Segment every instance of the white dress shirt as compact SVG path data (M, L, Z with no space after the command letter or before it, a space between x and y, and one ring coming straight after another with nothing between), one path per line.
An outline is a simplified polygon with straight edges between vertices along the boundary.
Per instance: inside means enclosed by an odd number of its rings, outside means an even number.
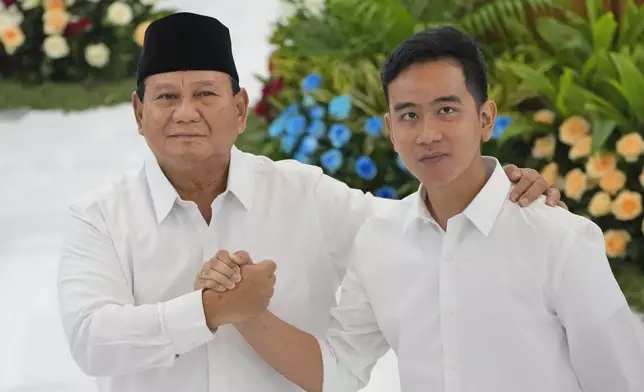
M370 218L359 232L342 289L339 308L332 310L333 320L326 340L320 340L324 365L324 390L330 392L356 391L368 382L374 363L391 347L398 356L401 392L644 392L644 349L640 344L638 327L609 267L605 252L602 232L593 222L562 209L547 207L542 199L524 209L508 200L512 185L498 163L487 160L489 179L480 192L464 211L449 220L444 232L427 212L420 191L406 198L389 212Z
M193 202L182 201L153 158L147 160L143 168L112 183L71 207L71 222L62 253L59 274L59 297L62 319L73 357L84 372L97 378L100 391L127 392L284 392L301 390L264 363L232 325L221 326L214 334L206 327L201 292L192 289L201 267L221 249L232 251L246 250L254 260L273 259L277 264L277 282L269 310L294 326L312 334L323 335L329 326L331 308L336 305L336 293L346 270L348 252L360 226L381 205L386 209L392 202L367 195L323 174L321 169L291 161L274 162L268 159L241 152L233 148L227 190L212 203L213 219L207 225Z

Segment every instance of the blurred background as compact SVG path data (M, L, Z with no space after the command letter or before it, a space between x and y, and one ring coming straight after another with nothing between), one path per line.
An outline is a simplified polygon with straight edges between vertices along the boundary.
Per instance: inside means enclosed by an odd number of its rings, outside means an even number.
M129 102L136 60L148 22L176 11L192 11L217 17L230 28L241 85L248 89L254 109L247 129L237 144L240 149L278 159L290 158L323 167L328 174L381 197L401 198L414 191L417 185L389 145L381 115L387 110L379 79L379 68L385 56L405 38L432 25L453 24L476 36L484 49L489 69L491 98L496 100L500 111L492 141L485 145L485 153L524 167L534 167L561 190L571 210L592 219L604 230L607 255L636 318L644 312L644 224L641 205L644 186L644 0L431 0L124 0L118 1L0 0L0 293L0 391L96 391L91 380L79 371L69 355L57 312L55 284L63 214L73 199L140 165L147 146L138 135ZM377 366L367 392L389 392L399 390L395 358L390 352Z

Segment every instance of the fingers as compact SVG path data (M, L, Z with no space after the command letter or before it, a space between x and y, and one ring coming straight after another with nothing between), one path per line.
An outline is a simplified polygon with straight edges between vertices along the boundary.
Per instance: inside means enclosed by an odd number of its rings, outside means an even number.
M266 275L267 276L271 276L275 274L276 268L277 267L275 262L271 260L263 260L263 261L257 264L257 266L260 266L262 270Z
M559 190L555 187L550 186L546 193L546 204L550 206L556 206L560 202L561 194ZM563 208L567 208L567 206Z
M227 289L218 283L214 281L210 280L207 280L199 278L196 283L195 286L195 290L209 289L222 293L226 291L227 291Z
M521 179L521 172L517 166L513 164L509 164L505 166L504 165L504 170L511 181L515 183Z
M249 265L253 264L252 260L249 255L247 251L240 250L231 255L231 258L233 262L240 266L243 265Z
M237 263L232 259L232 255L230 255L228 251L223 250L219 250L216 254L214 258L210 260L211 263L214 259L215 259L226 265L231 269L235 270L238 274L239 270L239 267Z
M510 197L513 202L518 202L523 208L535 200L548 189L548 185L535 169L519 169L521 173L519 182L515 185Z
M560 201L557 202L557 206L563 208L567 210L569 210L568 206L567 205L567 204L560 200Z

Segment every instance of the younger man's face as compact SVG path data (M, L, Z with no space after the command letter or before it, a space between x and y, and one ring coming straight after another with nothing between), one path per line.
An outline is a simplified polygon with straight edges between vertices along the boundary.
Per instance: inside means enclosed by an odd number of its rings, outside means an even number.
M496 106L492 101L485 102L478 111L474 98L467 88L461 66L455 60L437 60L413 65L404 70L388 87L389 111L384 117L395 149L411 172L426 187L439 187L451 183L467 170L480 154L480 142L489 140L496 113Z

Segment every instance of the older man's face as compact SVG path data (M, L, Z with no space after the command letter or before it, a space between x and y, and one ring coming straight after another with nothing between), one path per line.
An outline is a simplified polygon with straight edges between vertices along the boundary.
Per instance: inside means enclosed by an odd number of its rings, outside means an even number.
M144 136L150 148L160 161L177 165L189 165L227 156L237 137L245 128L248 105L248 97L245 89L234 96L229 75L213 71L185 71L153 75L147 79L143 103L133 94L133 102L140 134Z

